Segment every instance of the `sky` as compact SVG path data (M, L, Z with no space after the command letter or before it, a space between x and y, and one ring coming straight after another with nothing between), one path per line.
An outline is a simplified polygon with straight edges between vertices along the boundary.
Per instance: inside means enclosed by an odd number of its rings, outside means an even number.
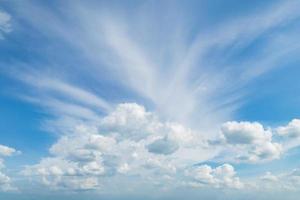
M2 0L0 4L0 199L15 200L56 199L105 199L109 200L138 199L173 200L187 198L192 199L224 200L255 199L296 200L300 194L300 92L300 41L300 0L290 0L241 1L235 0L189 0L185 1L167 0L120 0L104 1L84 0L44 1L30 0L26 1Z

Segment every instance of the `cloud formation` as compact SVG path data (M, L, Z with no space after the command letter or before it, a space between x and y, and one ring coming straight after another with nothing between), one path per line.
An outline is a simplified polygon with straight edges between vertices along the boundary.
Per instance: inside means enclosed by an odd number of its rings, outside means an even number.
M150 104L166 118L199 128L207 135L211 135L219 124L232 118L234 112L245 100L244 87L256 78L277 66L278 60L298 48L297 38L291 33L282 36L280 27L288 26L300 17L297 8L300 4L296 1L285 1L245 16L226 21L212 28L207 29L195 27L194 32L188 27L189 21L175 11L171 12L172 24L165 16L166 9L162 6L155 15L147 7L153 8L152 3L138 4L136 12L126 12L120 8L109 9L96 3L90 4L83 2L70 3L64 2L63 6L73 11L72 13L66 12L58 16L49 8L39 4L17 3L17 13L38 31L43 33L45 38L55 43L64 43L68 52L70 48L81 53L79 57L87 61L81 65L73 62L74 68L65 67L66 73L82 73L82 68L86 69L82 75L87 76L93 84L99 85L103 84L97 75L103 78L108 78L121 89L130 91ZM261 54L254 54L251 60L243 58L239 60L239 64L235 63L233 56L245 50L255 41L265 37L267 41ZM61 67L50 66L52 72L59 74ZM60 85L60 89L70 89L70 87ZM76 23L70 23L69 18L75 19ZM63 59L63 63L71 61ZM118 97L117 101L125 97ZM268 35L271 30L274 34ZM84 97L80 94L78 99ZM58 85L52 84L57 89ZM98 99L96 104L100 105ZM162 20L157 20L156 16ZM47 25L43 24L47 20ZM73 82L81 82L77 80Z
M50 156L42 159L39 163L25 168L22 174L28 177L35 177L34 181L48 185L53 189L64 190L87 190L94 189L101 191L112 187L125 177L128 188L134 189L134 182L154 187L159 183L170 189L182 185L193 187L203 187L244 189L244 184L236 174L234 167L230 164L224 164L214 168L208 165L200 164L209 160L220 162L257 164L279 159L284 152L281 143L273 141L272 128L265 129L259 122L242 122L230 121L225 123L221 126L219 139L212 142L204 138L197 132L185 127L179 123L161 121L155 113L147 111L144 107L135 103L124 103L116 106L116 108L106 115L98 118L97 123L87 124L83 121L75 125L72 132L61 133L57 142L49 149ZM265 176L265 180L273 178Z
M288 171L286 171L278 173L267 172L263 175L259 177L259 180L252 180L254 186L256 181L256 186L253 187L259 190L267 190L272 191L275 189L279 191L290 191L288 192L298 191L298 189L300 185L300 170L299 168L295 168Z
M27 176L39 177L40 181L57 189L79 190L84 189L100 189L103 185L103 181L111 177L127 177L129 182L131 176L137 177L139 181L145 181L152 185L168 176L175 179L176 174L183 170L187 162L193 163L203 161L202 153L208 151L202 138L195 133L179 124L167 122L160 122L154 113L147 112L144 107L133 103L125 103L119 105L110 113L106 116L102 117L98 124L94 126L88 126L85 124L78 124L74 129L74 134L67 133L61 136L57 142L50 149L50 157L43 158L38 164L31 166L27 166L23 173ZM190 152L194 154L187 157Z
M223 124L221 128L221 136L220 143L227 145L230 149L231 147L234 154L230 154L235 161L240 162L247 162L254 163L264 161L269 161L275 159L279 159L283 151L281 144L272 141L272 134L271 130L265 129L260 123L256 122L241 122L231 121Z
M10 32L12 30L11 25L11 16L7 13L1 10L0 11L0 39L3 39L5 34Z
M5 146L0 144L0 156L12 156L14 154L19 153L21 152L17 151L13 148Z
M38 59L23 61L6 74L22 82L19 95L22 99L39 106L48 118L42 120L42 128L55 133L57 140L49 150L49 155L42 158L37 164L26 166L22 174L32 180L47 185L50 189L110 191L144 189L148 186L165 189L180 186L244 189L245 185L238 176L238 169L235 165L261 165L281 158L284 153L300 144L299 119L294 119L285 126L267 128L258 122L234 121L234 112L246 101L249 94L247 87L263 74L279 66L278 61L291 53L297 54L299 47L297 29L285 30L299 18L299 2L295 1L280 2L270 8L258 10L248 16L242 16L207 27L196 26L192 28L185 26L191 23L173 11L171 18L162 7L159 13L150 13L149 4L136 6L137 12L126 12L131 9L107 8L100 3L95 2L91 5L83 2L60 2L65 9L50 10L55 6L34 2L13 2L11 7L17 19L21 19L27 24L17 23L19 31L38 37L44 42L28 40L31 56ZM11 15L0 11L0 37L11 31ZM14 149L0 145L0 156L8 156L18 153ZM268 172L261 180L273 182L281 179ZM0 184L6 185L11 183L9 177L0 172ZM258 40L260 52L252 52L252 48L256 46ZM294 173L289 180L297 179ZM23 31L29 27L32 32ZM249 57L247 51L254 53ZM9 65L16 64L12 60Z
M300 137L300 120L298 119L294 119L285 126L281 126L276 129L276 130L278 134L279 135L283 137L291 138L293 138L291 139Z
M8 176L3 172L5 169L4 161L4 157L8 157L13 155L17 153L21 153L13 148L3 145L0 144L0 191L7 191L16 190L16 188L11 185L11 178Z
M236 174L235 170L233 166L229 164L224 164L213 169L211 166L207 165L199 165L185 171L185 174L190 177L191 177L193 182L187 183L195 187L206 187L211 186L217 188L231 188L240 189L244 187L244 185L236 175Z

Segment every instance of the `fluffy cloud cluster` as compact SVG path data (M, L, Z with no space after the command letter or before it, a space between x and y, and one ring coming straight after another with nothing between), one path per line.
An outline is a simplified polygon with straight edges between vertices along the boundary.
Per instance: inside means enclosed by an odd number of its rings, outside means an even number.
M187 161L193 163L203 161L201 154L207 151L203 140L191 130L177 123L160 122L154 114L146 111L144 107L132 103L119 104L114 111L100 120L97 126L79 124L75 127L73 135L69 133L60 137L58 141L50 148L50 152L51 156L41 160L41 162L33 166L28 166L22 173L27 176L37 176L45 184L50 185L54 188L78 189L93 189L100 188L107 177L138 177L142 180L146 180L155 184L162 179L166 179L170 180L178 171L182 170ZM206 153L205 156L213 156Z
M177 123L160 121L154 113L146 111L144 107L134 103L124 103L116 106L116 108L107 115L102 117L97 117L98 121L90 124L80 120L72 129L68 129L49 150L50 156L42 159L38 164L26 167L22 174L31 177L38 177L38 181L55 189L87 190L92 189L104 190L120 184L125 178L128 190L136 183L144 183L150 185L160 185L173 187L183 182L191 186L210 186L216 188L243 188L244 185L237 176L233 166L228 163L215 168L198 164L210 160L221 160L229 163L242 162L255 163L278 159L282 153L281 144L274 142L272 131L255 122L228 122L223 124L221 128L221 138L212 145L202 138L200 134ZM3 152L9 153L8 149L3 148Z
M237 176L236 178L236 173L233 166L229 164L225 164L214 168L210 167L212 166L204 165L196 166L192 168L185 171L186 176L187 176L193 179L192 180L189 184L196 187L211 186L217 188L234 188L238 189L243 188L243 184Z
M239 122L231 121L223 124L221 128L221 136L220 143L228 147L228 153L233 161L240 162L248 162L253 163L278 159L282 153L282 145L278 143L272 141L272 134L271 130L266 129L260 124L256 122Z
M16 189L15 188L11 186L11 181L10 177L9 177L1 171L5 169L4 161L4 157L11 156L17 153L21 153L10 147L5 146L0 144L0 190L5 191L12 190Z
M146 111L144 107L134 103L125 103L117 106L116 110L107 116L103 118L100 124L100 130L114 136L117 140L128 139L135 141L139 141L147 139L153 141L153 142L157 139L163 139L166 141L163 146L168 147L170 142L174 142L178 145L187 146L191 144L195 141L197 135L187 128L177 123L166 123L160 122L154 114Z

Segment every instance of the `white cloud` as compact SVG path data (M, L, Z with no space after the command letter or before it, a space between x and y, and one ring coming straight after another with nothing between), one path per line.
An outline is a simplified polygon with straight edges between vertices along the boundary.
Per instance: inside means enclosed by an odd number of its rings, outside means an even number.
M25 176L34 176L38 177L41 182L46 185L51 186L51 189L59 189L64 188L74 190L83 190L94 189L99 187L98 180L96 176L104 174L104 170L101 162L95 158L95 160L82 160L81 158L77 159L72 159L68 160L67 158L59 157L50 157L42 160L39 164L29 167L22 171Z
M124 138L131 139L137 141L143 139L147 137L151 134L153 134L162 126L157 120L153 114L149 112L146 112L144 107L133 103L124 103L118 105L114 111L107 116L102 119L100 128L105 131L117 134L120 139Z
M102 190L112 186L105 186L110 179L111 184L125 179L128 186L133 186L132 177L134 177L134 181L153 186L164 182L166 187L174 187L182 182L190 186L194 186L222 188L243 188L244 184L238 178L232 165L227 164L214 168L207 165L199 165L199 163L211 160L233 163L237 162L256 163L265 162L280 158L283 152L281 144L274 142L271 129L267 129L257 122L237 122L233 121L224 123L220 128L221 138L214 142L211 146L200 134L178 123L161 121L154 112L148 112L143 106L133 103L125 103L118 106L105 116L98 117L96 123L90 124L83 121L73 125L72 133L68 131L64 134L60 135L58 140L50 149L50 156L43 159L35 165L29 166L23 171L24 175L38 178L33 179L48 185L55 189L81 190L93 189ZM260 180L275 179L266 176Z
M88 189L94 189L99 188L107 177L130 177L132 176L137 177L141 180L148 180L150 185L158 182L166 176L174 177L176 172L182 170L190 163L202 162L203 154L207 149L202 139L193 131L178 124L167 122L160 122L154 113L148 112L141 105L126 103L117 106L115 110L100 119L98 124L92 126L82 123L75 126L73 134L68 132L60 137L58 141L50 148L50 152L51 156L43 159L37 164L32 166L27 166L23 173L27 176L39 177L40 182L51 186L56 189L83 189L81 188L74 188L77 184L72 184L78 178L80 182L93 177L94 184L88 184L83 188ZM192 157L185 156L190 153ZM66 188L69 184L72 188ZM214 156L207 154L204 156Z
M262 125L256 122L253 123L249 122L242 122L230 121L232 122L227 122L222 125L221 130L222 133L226 142L226 143L235 145L236 144L241 144L239 145L248 144L254 144L263 143L267 141L271 140L272 135L270 131L264 129Z
M14 154L19 153L21 152L17 151L13 148L6 146L0 144L0 156L12 156Z
M11 190L12 186L11 188L10 182L11 184L11 179L7 176L1 172L0 173L0 191L6 191Z
M270 172L266 172L266 174L260 177L261 180L265 182L277 182L278 181L278 177L274 175Z
M44 93L46 89L50 93L52 91L83 104L89 106L93 106L99 109L103 109L105 111L109 111L111 108L109 104L103 99L97 96L92 93L81 88L75 86L56 79L50 79L45 77L41 77L38 73L35 77L27 75L23 76L22 75L22 79L28 83L39 89L44 91Z
M4 191L15 190L17 189L11 185L11 178L6 175L1 171L6 169L5 168L3 157L11 156L15 154L19 154L21 152L19 151L18 151L13 148L6 146L0 144L0 191Z
M271 130L265 129L262 125L257 122L241 122L231 121L223 124L221 128L221 138L218 142L227 147L224 148L228 148L229 151L227 156L231 161L242 162L248 162L253 163L273 160L274 159L279 159L283 152L282 145L278 143L272 141L272 134Z
M203 142L203 138L202 138L191 130L185 127L181 124L172 122L166 122L164 123L159 120L155 113L147 112L144 107L139 105L135 103L124 103L118 105L115 110L103 118L100 123L99 129L100 133L102 131L106 134L114 135L118 140L126 139L130 139L136 141L145 140L149 140L152 144L154 140L159 141L167 141L160 147L170 145L171 143L176 146L178 145L186 147L192 146Z
M34 90L25 90L29 92L27 93L19 95L20 98L30 103L36 104L42 107L44 111L54 116L54 118L43 120L43 128L51 132L58 134L66 134L66 132L72 133L77 130L73 130L79 124L84 123L85 125L90 124L91 127L94 127L94 124L100 122L100 115L108 112L112 109L112 105L105 100L94 93L85 89L53 77L46 76L34 70L32 71L26 73L24 72L12 71L10 75L25 83L30 86Z
M68 101L84 106L95 108L102 111L106 112L111 110L111 105L107 101L91 92L83 88L81 88L73 84L68 83L57 78L51 77L50 76L34 70L29 71L20 73L15 71L11 72L14 77L22 81L35 89L35 94L34 96L38 95L43 96L50 96L51 99L55 99L62 102L61 97L64 97L64 101ZM40 101L40 99L36 98L32 98L33 101ZM30 98L27 99L30 100Z
M276 128L274 128L274 131L279 137L282 142L282 144L285 152L300 145L300 120L298 119L292 119L288 124L284 126L280 126Z
M234 188L239 189L243 188L243 184L237 176L233 166L229 164L226 164L213 168L208 165L199 165L185 171L186 176L190 177L192 178L192 182L188 183L200 187L207 186L205 187L210 186L218 188Z
M42 159L37 165L27 166L23 173L34 180L47 185L54 189L79 190L95 189L99 190L107 190L120 181L125 179L129 189L134 186L133 181L154 186L162 184L166 187L176 187L182 182L188 186L199 187L230 188L243 188L244 184L238 178L232 165L227 164L214 168L207 165L199 165L199 163L214 159L219 161L233 163L238 162L255 163L266 162L280 157L283 152L281 144L274 142L271 129L267 129L257 122L237 122L233 121L224 123L220 128L221 138L215 141L215 145L211 145L197 132L177 123L161 121L155 113L147 111L144 107L135 103L125 103L115 106L117 107L105 116L97 116L92 124L84 121L72 124L72 133L68 129L60 135L58 140L50 149L50 156ZM266 176L260 180L274 179Z
M283 137L294 138L298 138L300 135L300 120L298 119L294 119L285 126L281 126L276 129L276 130L278 134L279 135Z

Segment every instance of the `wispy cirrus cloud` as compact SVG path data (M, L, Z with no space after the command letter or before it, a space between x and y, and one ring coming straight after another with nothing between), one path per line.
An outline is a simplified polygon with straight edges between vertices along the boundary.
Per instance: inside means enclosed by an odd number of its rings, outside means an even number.
M10 33L12 29L11 24L11 17L7 12L0 10L0 39L3 39L5 34Z
M37 29L50 37L56 37L82 52L83 56L96 65L89 68L90 77L95 78L94 74L103 73L102 69L106 68L110 78L118 84L128 88L150 101L159 112L166 117L192 124L199 124L198 128L214 126L233 117L233 111L244 101L243 97L248 92L243 90L246 85L260 75L277 66L278 60L299 48L296 35L297 29L289 33L282 35L280 30L296 21L299 17L297 10L298 1L287 1L270 7L265 10L258 10L253 14L226 22L207 31L200 30L193 36L197 39L189 40L186 33L188 29L183 23L174 24L169 31L171 34L159 34L160 30L152 29L146 33L143 29L148 27L140 19L146 19L141 16L152 15L141 7L141 12L134 12L129 15L123 12L109 12L104 8L100 11L87 4L79 3L64 5L72 8L73 13L61 13L67 18L72 16L77 19L76 28L67 20L58 21L58 17L45 7L34 5L27 6L28 10L34 10L38 13L44 13L38 19L30 12L21 10L24 15L32 24ZM234 55L246 48L260 38L265 38L266 42L262 49L262 53L253 56L250 60L241 57L238 64L232 60ZM46 27L39 22L41 18L49 22ZM152 24L152 20L149 16L147 23ZM183 20L175 17L175 23ZM193 123L193 118L201 118L200 122L196 119ZM158 44L152 46L150 41ZM163 44L156 43L164 40ZM269 36L271 30L273 34ZM212 52L214 56L209 56Z

